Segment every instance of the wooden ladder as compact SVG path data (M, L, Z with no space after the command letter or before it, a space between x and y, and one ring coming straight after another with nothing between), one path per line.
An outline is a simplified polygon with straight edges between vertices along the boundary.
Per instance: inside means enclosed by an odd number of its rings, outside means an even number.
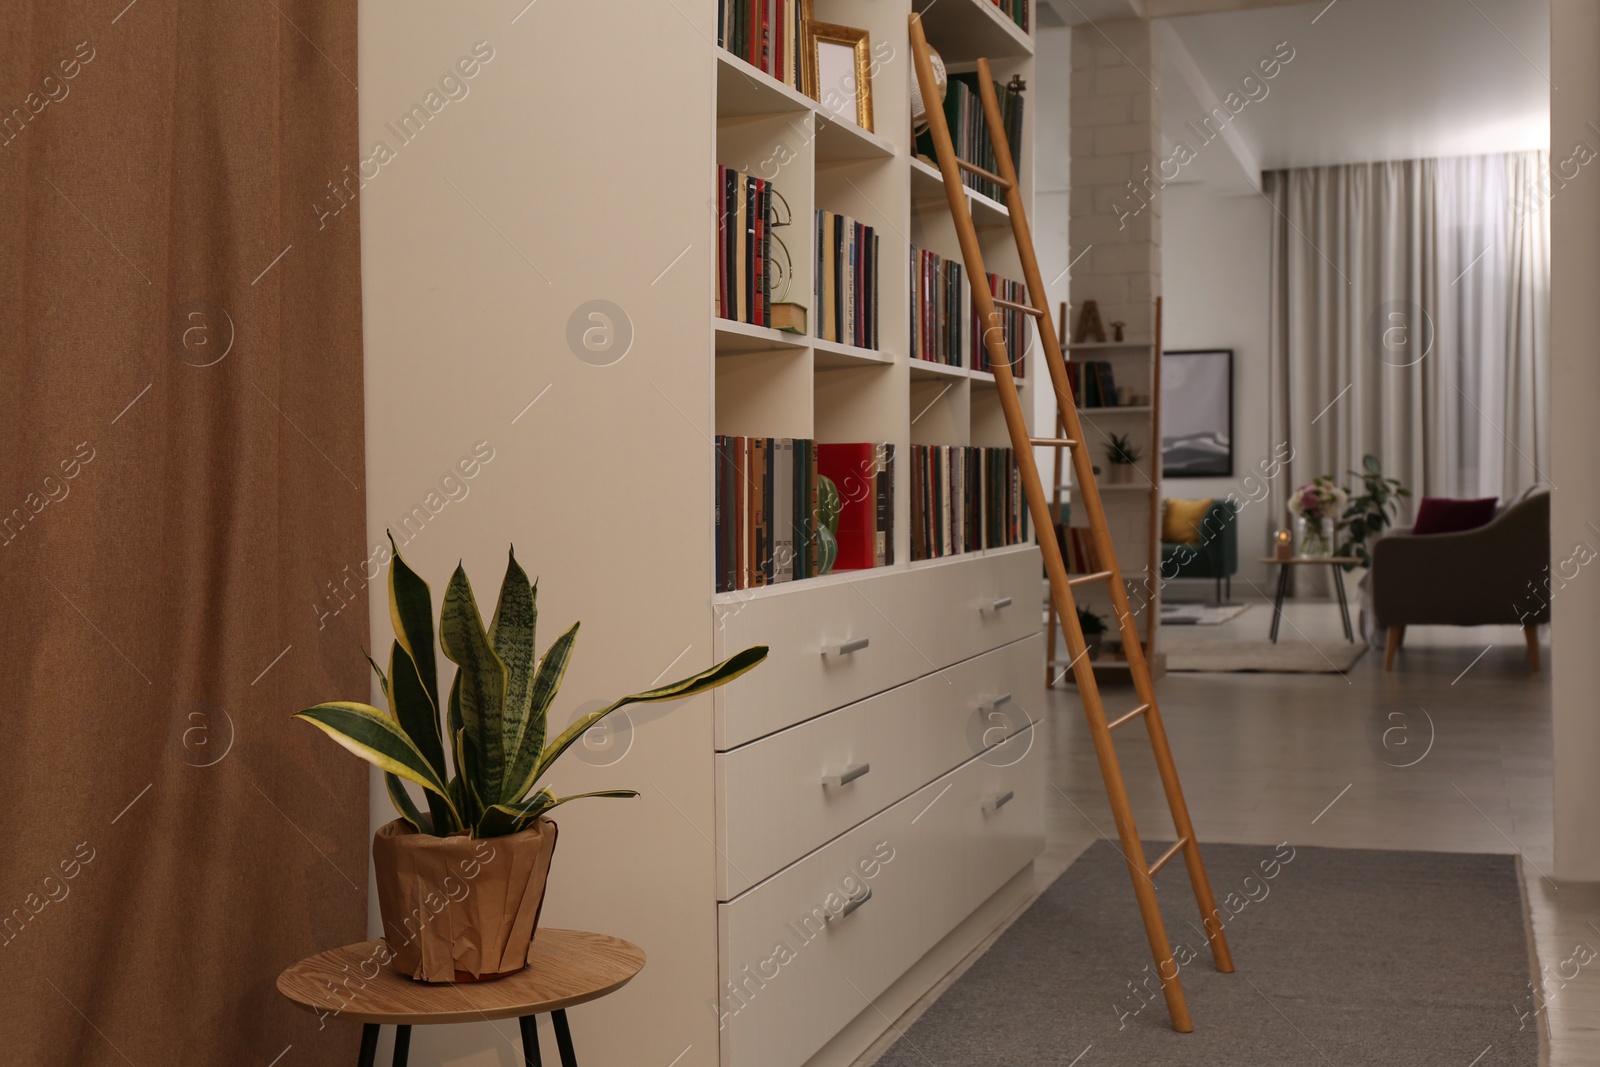
M977 63L981 104L999 172L994 173L957 158L940 100L920 15L910 15L910 38L914 63L944 185L980 322L989 324L982 332L1028 505L1037 531L1056 613L1062 622L1074 676L1137 900L1174 1029L1186 1033L1193 1029L1179 974L1160 911L1153 878L1177 854L1183 855L1218 971L1233 972L1233 964L1161 716L1082 433L1061 350L1050 314L989 64L982 58ZM1117 617L1139 704L1108 722L1072 597L1072 586L1106 582ZM1147 867L1111 732L1142 717L1147 732L1178 838L1175 844ZM1029 301L1021 304L999 299L989 292L982 254L961 178L962 169L1003 188ZM1065 437L1037 438L1029 434L1004 343L998 305L1035 318ZM1069 578L1034 455L1034 446L1067 448L1102 570Z

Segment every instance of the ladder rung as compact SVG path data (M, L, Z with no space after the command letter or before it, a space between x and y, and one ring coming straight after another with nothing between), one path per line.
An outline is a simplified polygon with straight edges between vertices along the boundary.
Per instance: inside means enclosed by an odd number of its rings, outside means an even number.
M1099 581L1109 581L1112 576L1112 571L1104 570L1068 578L1068 586L1073 587Z
M1030 444L1034 446L1045 447L1077 447L1078 443L1076 440L1064 438L1030 438Z
M991 297L992 301L996 305L1031 315L1037 318L1043 318L1047 313L1030 305L1020 303L997 297Z
M983 178L1007 190L1011 188L1011 184L999 175L993 172L962 159L956 160L958 168Z
M1114 730L1149 710L1150 705L1148 703L1139 705L1139 706L1107 724L1107 730Z
M1190 842L1186 836L1181 838L1148 869L1147 875L1152 877L1157 873Z

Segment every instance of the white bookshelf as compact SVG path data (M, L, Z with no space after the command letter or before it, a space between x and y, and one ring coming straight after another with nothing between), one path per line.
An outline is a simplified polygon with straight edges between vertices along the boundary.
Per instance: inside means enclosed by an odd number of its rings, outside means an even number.
M368 418L368 503L373 540L477 440L490 441L496 458L403 552L436 590L462 558L483 603L491 603L509 542L540 586L540 648L575 619L585 625L552 720L563 726L584 706L698 670L752 643L771 645L769 661L731 686L688 703L635 709L611 748L563 759L552 779L559 793L635 787L642 798L566 805L542 924L601 930L640 943L650 962L624 991L571 1013L584 1064L709 1067L843 1067L991 930L1026 894L1043 831L1043 754L1030 727L1043 713L1038 551L1032 544L910 563L910 444L1009 446L991 375L909 359L908 241L960 258L937 173L911 158L909 0L815 0L817 19L866 29L893 50L873 81L875 132L861 131L716 46L716 3L604 6L404 0L361 25L362 145L372 142L479 39L496 57L362 193ZM721 434L895 443L895 565L716 595L713 438ZM790 205L793 224L781 232L795 267L788 298L812 307L813 209L834 210L874 226L880 235L878 351L724 320L715 315L715 167L721 163L770 178ZM957 71L986 53L999 81L1032 77L1032 43L987 0L941 0L928 8L928 37ZM731 1014L717 1007L730 988L881 840L895 848L866 905L834 923ZM620 310L632 345L621 359L581 358L569 342L574 317L599 299ZM488 1025L417 1031L417 1061L464 1062L506 1050ZM972 193L990 272L1021 278L1003 206ZM1020 184L1031 198L1034 101L1026 108ZM835 789L820 779L853 761L873 764L861 781ZM374 582L372 642L388 647L388 608ZM985 735L984 705L1010 694L1008 726ZM864 636L867 649L824 657L821 649ZM374 821L390 817L381 783L373 796Z

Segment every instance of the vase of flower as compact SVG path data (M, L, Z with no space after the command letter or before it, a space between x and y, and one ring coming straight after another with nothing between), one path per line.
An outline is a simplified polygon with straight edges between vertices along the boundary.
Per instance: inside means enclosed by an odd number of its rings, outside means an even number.
M1327 558L1333 551L1336 519L1348 501L1348 494L1328 476L1321 476L1296 489L1289 502L1289 509L1295 518L1297 554L1307 558Z

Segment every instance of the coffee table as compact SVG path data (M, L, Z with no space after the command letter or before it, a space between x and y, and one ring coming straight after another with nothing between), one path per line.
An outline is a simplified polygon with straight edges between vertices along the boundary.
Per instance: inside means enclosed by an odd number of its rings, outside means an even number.
M1270 641L1277 643L1290 566L1319 566L1338 567L1346 565L1358 565L1363 561L1354 557L1331 556L1327 557L1293 557L1286 559L1262 557L1259 562L1278 565L1280 569L1270 633ZM1330 576L1336 592L1346 639L1351 642L1355 641L1342 579L1339 574L1334 573Z

